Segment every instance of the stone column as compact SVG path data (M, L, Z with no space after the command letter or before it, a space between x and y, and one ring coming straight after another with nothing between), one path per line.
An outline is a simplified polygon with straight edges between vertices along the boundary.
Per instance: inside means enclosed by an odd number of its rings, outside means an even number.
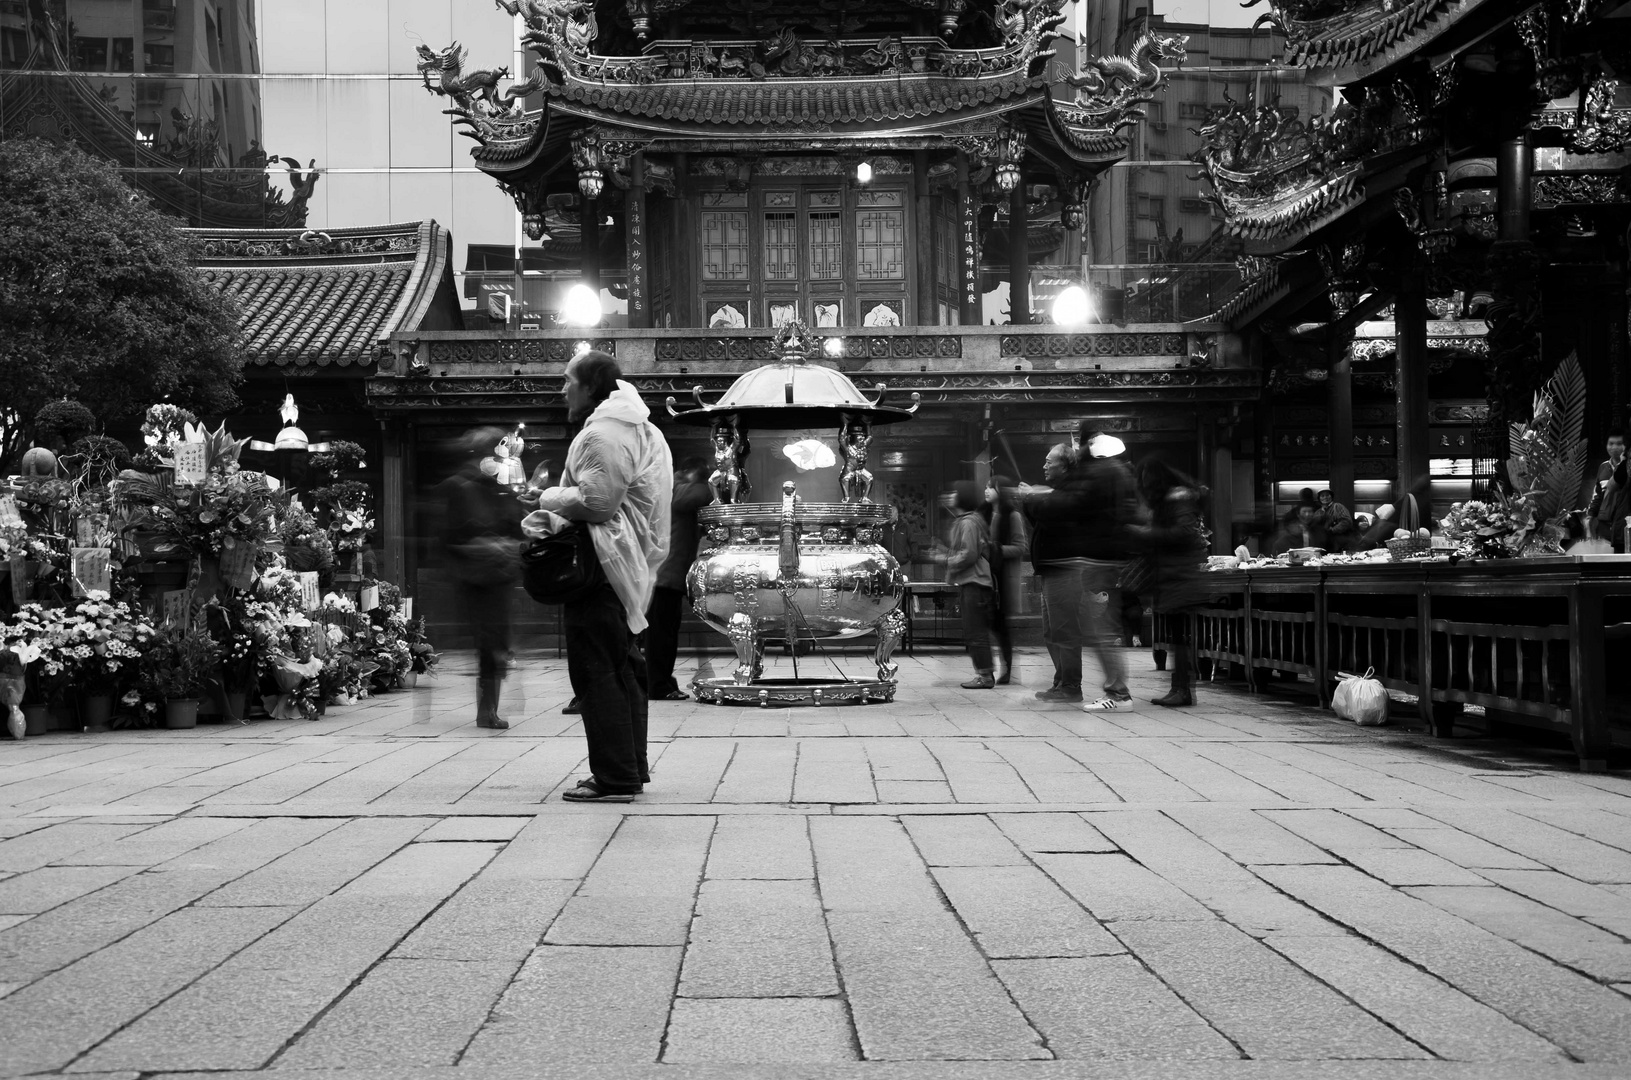
M1497 158L1497 177L1499 216L1498 239L1503 242L1523 242L1529 240L1531 156L1526 134L1501 143Z
M915 151L913 157L916 276L915 318L909 321L919 326L938 325L936 240L933 207L929 187L927 151Z
M1329 438L1329 486L1335 501L1352 510L1355 502L1355 478L1353 422L1353 389L1350 341L1345 337L1332 343L1328 380Z
M1394 307L1396 346L1396 401L1397 495L1401 503L1404 494L1415 494L1423 522L1430 518L1429 433L1429 371L1426 334L1427 308L1424 284L1419 274L1408 273L1396 293Z
M382 503L378 520L382 539L381 568L384 578L402 587L405 595L412 595L411 582L406 580L410 535L408 519L412 496L407 483L406 458L412 450L405 437L405 424L399 419L380 420L382 461Z
M1010 195L1009 224L1009 266L1011 322L1016 326L1031 323L1028 254L1028 213L1023 176Z
M600 288L601 272L600 247L600 228L598 199L588 199L580 195L579 202L581 209L580 242L580 273L582 282L598 293Z

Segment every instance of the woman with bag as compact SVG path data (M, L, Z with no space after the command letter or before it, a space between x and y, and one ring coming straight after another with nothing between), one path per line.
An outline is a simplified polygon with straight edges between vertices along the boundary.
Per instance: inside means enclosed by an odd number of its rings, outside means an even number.
M510 725L497 714L502 682L507 672L511 646L511 593L520 576L521 507L514 497L497 483L492 451L507 434L497 427L481 427L468 432L457 442L463 464L444 484L445 510L443 542L464 618L470 628L478 655L477 727L505 730Z
M1206 559L1208 535L1202 513L1203 488L1158 459L1146 459L1138 468L1138 487L1152 518L1149 523L1130 526L1136 539L1142 546L1148 584L1142 585L1154 611L1171 616L1172 674L1170 692L1151 702L1166 707L1185 707L1194 705L1195 660L1193 612L1207 600L1201 568Z

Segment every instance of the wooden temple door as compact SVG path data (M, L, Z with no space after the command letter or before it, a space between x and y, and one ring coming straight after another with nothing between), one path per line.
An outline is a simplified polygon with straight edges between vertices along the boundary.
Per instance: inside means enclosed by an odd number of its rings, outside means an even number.
M856 189L826 181L804 185L788 180L743 191L704 191L699 195L697 284L704 326L717 328L776 327L795 317L813 327L912 326L908 301L915 276L906 187Z

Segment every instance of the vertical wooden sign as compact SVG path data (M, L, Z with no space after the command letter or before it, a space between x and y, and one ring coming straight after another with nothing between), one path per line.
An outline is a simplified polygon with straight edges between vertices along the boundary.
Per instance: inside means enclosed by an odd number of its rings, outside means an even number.
M647 275L646 192L643 155L636 154L632 161L632 182L626 194L625 216L628 302L628 326L637 328L650 327L650 319Z
M960 218L959 227L960 271L960 320L963 325L979 325L982 321L982 291L980 285L980 268L979 203L974 193L966 183L959 185Z

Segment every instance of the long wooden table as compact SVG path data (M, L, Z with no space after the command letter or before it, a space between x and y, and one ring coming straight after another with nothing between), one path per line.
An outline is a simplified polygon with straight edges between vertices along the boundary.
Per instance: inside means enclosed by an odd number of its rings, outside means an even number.
M1267 671L1292 672L1312 678L1321 704L1327 706L1338 673L1373 673L1389 689L1415 696L1422 716L1436 734L1447 737L1466 705L1480 706L1497 719L1568 735L1585 771L1604 771L1611 748L1631 748L1631 557L1588 556L1464 563L1412 562L1222 571L1205 575L1215 597L1196 618L1196 655L1239 666L1252 690ZM1168 620L1158 616L1155 631L1158 649L1171 640Z

